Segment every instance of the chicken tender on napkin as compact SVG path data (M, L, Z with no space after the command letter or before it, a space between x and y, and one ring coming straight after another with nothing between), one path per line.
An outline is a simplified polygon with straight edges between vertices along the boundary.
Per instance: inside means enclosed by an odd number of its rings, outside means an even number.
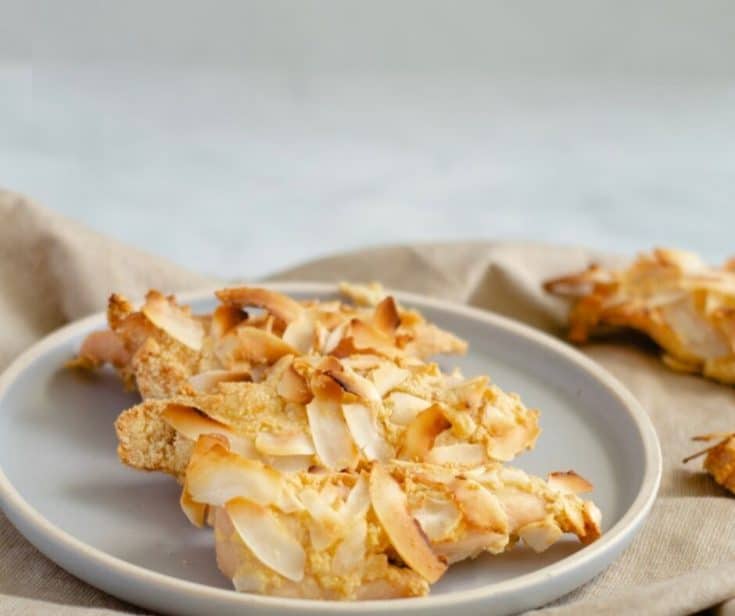
M715 440L715 444L684 459L684 464L695 458L704 456L703 468L708 472L719 485L735 494L735 433L727 434L710 434L694 437L693 441L704 442L711 442Z
M662 361L673 370L701 374L708 378L728 384L735 384L735 260L720 268L709 267L695 254L682 251L658 249L649 254L640 255L627 269L610 270L594 265L582 272L547 281L544 288L555 294L572 298L573 303L569 317L569 340L578 343L584 343L589 336L612 327L630 328L645 333L663 349Z

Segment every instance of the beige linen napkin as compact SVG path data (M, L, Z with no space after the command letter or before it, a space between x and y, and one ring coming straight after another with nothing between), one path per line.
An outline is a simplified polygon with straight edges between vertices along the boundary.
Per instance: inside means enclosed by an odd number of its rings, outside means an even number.
M698 465L683 466L679 460L693 450L689 437L695 433L731 430L735 427L735 389L665 370L651 351L624 345L594 344L583 349L628 386L650 414L662 442L664 474L659 497L645 527L628 550L615 563L593 581L539 613L550 614L624 613L685 614L712 607L735 595L735 501L698 470ZM0 369L35 340L65 322L102 309L111 289L138 297L151 286L171 291L201 287L213 281L94 234L10 192L0 192ZM594 255L589 250L534 244L473 242L378 248L318 260L274 276L278 280L382 280L387 286L431 295L502 313L558 335L562 330L565 312L562 303L544 294L539 285L544 278L583 268ZM111 614L110 610L136 610L81 582L44 558L0 515L0 614Z

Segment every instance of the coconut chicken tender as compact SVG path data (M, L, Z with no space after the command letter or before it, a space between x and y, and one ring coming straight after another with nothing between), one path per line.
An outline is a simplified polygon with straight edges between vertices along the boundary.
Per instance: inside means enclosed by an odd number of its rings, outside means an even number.
M376 284L370 286L344 285L346 296L362 302L367 292L375 304L354 305L337 301L297 301L285 295L262 288L248 287L226 288L215 293L221 304L209 315L193 316L188 307L178 305L174 297L150 290L140 311L122 296L113 293L108 302L108 330L90 333L71 365L91 369L108 362L117 369L127 387L139 390L144 398L161 398L194 391L202 382L250 380L285 355L334 354L340 356L369 352L388 357L424 358L441 353L465 353L466 343L453 335L425 321L418 312L402 308ZM259 314L249 315L249 309L261 309Z
M537 411L525 408L518 397L490 384L487 377L464 379L458 374L444 375L435 364L389 359L368 354L347 358L282 356L260 382L216 382L194 395L162 399L150 399L122 413L116 423L121 460L137 468L166 471L180 477L188 459L189 446L202 434L218 434L226 438L233 450L283 470L305 470L314 466L335 471L354 470L374 461L386 462L394 459L469 466L491 461L507 461L534 445L539 432Z
M546 549L566 533L573 533L586 544L600 535L600 513L592 502L580 499L574 492L592 488L581 477L567 473L554 474L546 481L498 464L487 464L459 470L431 464L394 461L374 464L362 471L284 474L260 462L247 459L231 451L222 437L204 436L197 440L187 471L181 505L193 522L201 526L211 509L219 567L239 591L273 595L340 600L407 597L425 595L451 564L483 553L500 554L522 541L538 552Z
M684 463L704 455L703 467L713 478L718 484L735 494L735 433L727 434L710 434L694 437L693 441L704 442L716 441L713 445L684 459Z
M318 599L364 599L421 596L442 576L450 564L487 552L500 555L521 540L538 552L547 549L565 533L573 533L586 544L600 535L600 513L594 503L580 499L575 492L592 489L582 477L568 473L552 474L547 481L498 464L488 464L458 471L431 464L410 462L375 463L360 472L287 474L232 452L222 437L204 436L197 441L187 469L181 504L192 522L201 526L207 517L213 521L218 565L239 591Z
M651 254L642 255L626 269L615 271L593 265L583 272L548 281L544 287L555 294L571 297L574 301L570 314L569 339L582 344L591 335L611 327L624 327L639 330L654 340L663 350L662 359L667 366L678 371L694 373L728 384L735 384L735 260L720 268L709 267L696 255L681 251L658 249Z

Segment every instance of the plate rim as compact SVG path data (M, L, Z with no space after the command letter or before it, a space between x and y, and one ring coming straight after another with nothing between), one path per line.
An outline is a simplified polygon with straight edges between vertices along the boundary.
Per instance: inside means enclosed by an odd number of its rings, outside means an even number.
M514 578L473 589L453 591L444 594L394 600L376 600L349 602L264 596L215 587L157 572L124 560L92 546L56 526L22 497L0 466L0 505L11 522L32 545L65 570L70 570L47 552L46 546L51 545L56 553L60 551L83 556L88 564L111 570L124 579L157 585L159 590L224 601L244 607L298 611L317 609L321 613L367 614L399 607L408 610L460 606L533 587L558 577L573 574L606 553L621 551L637 532L655 502L662 475L662 457L660 444L651 419L633 394L609 371L567 343L543 331L509 317L468 305L405 291L385 289L400 301L410 304L454 312L460 316L488 323L548 348L584 370L619 399L636 427L642 441L645 464L641 486L632 503L618 521L595 542L552 564ZM101 311L71 322L49 333L15 358L0 375L0 402L20 373L54 346L105 320L105 312ZM307 281L263 281L254 284L286 293L324 294L337 292L337 284ZM220 286L211 286L175 294L180 301L186 303L204 299Z

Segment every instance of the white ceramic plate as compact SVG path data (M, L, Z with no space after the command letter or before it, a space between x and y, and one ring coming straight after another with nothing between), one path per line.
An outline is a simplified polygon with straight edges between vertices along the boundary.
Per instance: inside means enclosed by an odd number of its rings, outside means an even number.
M104 315L95 315L63 328L26 351L0 378L0 495L5 513L24 535L45 554L78 577L118 597L150 609L180 614L369 614L399 611L403 614L446 615L448 608L466 614L504 614L539 606L574 589L604 569L632 541L654 501L661 473L661 456L654 429L640 405L609 373L565 344L519 323L485 312L398 292L399 301L422 310L428 318L471 341L467 357L441 359L442 366L460 365L465 375L489 374L503 389L520 392L527 405L540 408L543 433L534 452L523 455L515 464L544 477L548 471L575 469L595 484L592 496L603 512L603 538L585 548L570 538L540 556L522 548L501 556L486 556L452 567L427 598L351 603L323 602L265 597L235 593L216 569L211 531L192 528L178 509L178 487L169 477L132 471L117 461L112 423L120 410L137 402L135 396L124 393L114 375L83 376L61 368L89 331L104 326ZM333 297L334 286L299 283L270 285L298 297ZM181 296L198 311L210 310L214 304L209 292Z

